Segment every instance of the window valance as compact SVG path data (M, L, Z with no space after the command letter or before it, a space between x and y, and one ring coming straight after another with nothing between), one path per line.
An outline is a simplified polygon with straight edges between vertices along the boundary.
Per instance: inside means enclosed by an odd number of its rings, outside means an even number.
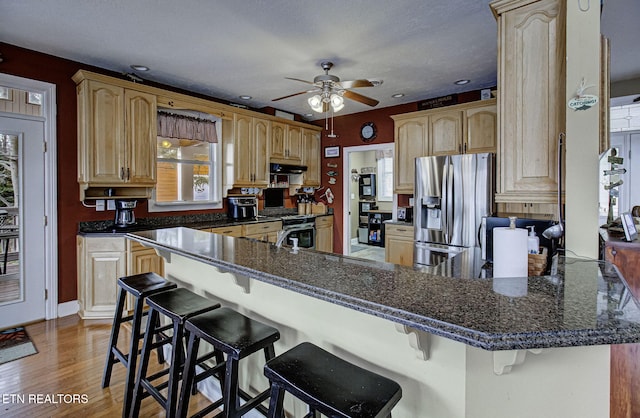
M157 132L158 136L169 138L186 139L194 140L212 143L216 143L218 140L215 121L200 118L171 112L159 111L157 117Z

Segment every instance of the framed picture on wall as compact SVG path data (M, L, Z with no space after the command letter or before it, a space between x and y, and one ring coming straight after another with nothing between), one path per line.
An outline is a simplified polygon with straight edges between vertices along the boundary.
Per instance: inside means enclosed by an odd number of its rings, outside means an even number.
M340 146L329 146L324 148L324 157L327 158L336 158L340 157Z

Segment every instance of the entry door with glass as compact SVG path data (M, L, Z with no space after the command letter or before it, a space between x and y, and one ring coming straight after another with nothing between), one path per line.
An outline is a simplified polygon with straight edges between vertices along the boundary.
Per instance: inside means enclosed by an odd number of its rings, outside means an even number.
M44 154L43 150L44 120L7 116L0 116L0 329L45 318L45 265L44 184Z

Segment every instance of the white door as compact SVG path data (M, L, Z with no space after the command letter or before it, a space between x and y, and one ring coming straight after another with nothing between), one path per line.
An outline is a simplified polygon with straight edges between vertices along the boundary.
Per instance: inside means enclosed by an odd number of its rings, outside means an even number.
M1 182L3 193L0 197L0 210L6 211L4 224L0 230L0 270L0 285L4 285L5 297L0 304L0 329L9 327L45 318L45 191L44 131L45 127L44 118L16 115L15 117L2 115L0 119L0 162L3 166L3 176ZM7 263L5 264L5 251L7 256ZM13 193L6 190L13 188Z

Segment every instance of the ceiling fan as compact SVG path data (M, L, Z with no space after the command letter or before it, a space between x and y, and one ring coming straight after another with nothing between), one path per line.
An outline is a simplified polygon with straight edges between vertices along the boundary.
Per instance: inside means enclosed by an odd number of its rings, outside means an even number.
M373 80L361 79L344 81L340 81L339 77L329 74L329 70L333 67L333 62L325 61L320 64L325 73L315 77L313 82L291 77L285 77L286 79L298 81L315 86L314 88L274 99L271 101L276 101L307 93L317 93L307 100L313 110L319 112L327 112L331 106L335 112L343 108L343 97L365 104L372 107L378 105L379 101L347 89L365 87L373 87L381 84L383 80Z

